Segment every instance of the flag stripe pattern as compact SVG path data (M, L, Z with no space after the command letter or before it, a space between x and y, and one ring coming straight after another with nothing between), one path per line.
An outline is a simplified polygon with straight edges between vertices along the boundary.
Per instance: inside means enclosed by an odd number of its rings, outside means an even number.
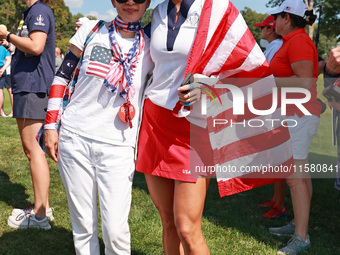
M280 105L273 105L273 94L276 88L275 81L264 55L253 37L242 16L229 0L221 1L206 0L203 8L198 30L189 59L186 73L198 73L208 76L218 77L221 84L230 84L238 87L244 95L244 100L237 103L244 108L244 114L238 115L233 114L233 96L230 90L223 88L219 88L219 84L214 86L222 100L223 106L215 106L214 102L207 97L207 127L214 156L215 167L233 167L238 170L242 168L252 169L244 173L240 171L226 173L216 172L220 194L224 196L251 189L263 185L271 183L288 176L292 173L291 167L293 163L291 145L288 128L282 124L283 119L280 113ZM287 167L287 172L278 174L264 173L264 168L269 166L274 167ZM250 111L249 106L259 110L267 110L274 106L274 112L263 116L256 115ZM216 119L224 120L222 125L213 125ZM214 35L207 39L207 34ZM274 118L275 122L266 121ZM254 100L249 101L248 97Z
M112 64L111 57L112 59L112 50L104 47L98 46L94 46L91 52L90 56L90 60L87 67L86 72L87 75L90 75L98 77L104 79L107 74L109 71Z

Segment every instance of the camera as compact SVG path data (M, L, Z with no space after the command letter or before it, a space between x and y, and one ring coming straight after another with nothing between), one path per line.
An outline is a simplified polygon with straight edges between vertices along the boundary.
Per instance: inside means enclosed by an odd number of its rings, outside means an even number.
M329 101L335 101L340 102L340 78L338 78L333 85L329 86L324 89L323 94Z

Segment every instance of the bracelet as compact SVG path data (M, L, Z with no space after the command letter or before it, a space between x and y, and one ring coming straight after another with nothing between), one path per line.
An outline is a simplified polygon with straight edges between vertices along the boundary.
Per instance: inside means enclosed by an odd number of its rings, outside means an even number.
M6 38L7 42L10 42L10 35L13 33L10 32L8 33Z
M8 45L4 47L8 50L12 45L10 42L9 43L8 41Z

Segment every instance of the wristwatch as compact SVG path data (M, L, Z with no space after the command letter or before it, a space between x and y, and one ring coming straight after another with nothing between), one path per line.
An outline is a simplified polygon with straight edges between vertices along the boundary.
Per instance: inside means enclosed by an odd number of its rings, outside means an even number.
M10 41L10 35L13 33L9 32L6 37L6 39L9 43Z

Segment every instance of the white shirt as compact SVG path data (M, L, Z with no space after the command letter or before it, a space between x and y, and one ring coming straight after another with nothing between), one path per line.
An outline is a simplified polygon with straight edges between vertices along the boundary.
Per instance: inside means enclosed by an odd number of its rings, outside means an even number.
M104 78L109 69L100 68L102 77L98 77L98 72L95 76L91 68L94 56L100 54L100 51L110 51L104 56L107 58L112 56L109 38L109 31L104 25L98 32L86 48L83 61L73 95L61 119L63 128L80 135L94 140L117 145L134 146L136 141L136 137L142 94L147 76L151 71L153 67L149 51L149 38L145 35L145 46L143 51L139 56L139 60L133 78L133 83L135 87L136 93L131 102L135 108L136 114L132 121L133 126L130 130L128 123L124 122L119 118L118 113L120 106L127 101L119 95L120 87L112 94L103 84ZM82 26L71 39L70 43L83 50L85 39L89 32L95 25L98 21L90 21ZM123 52L127 53L133 43L133 39L126 39L116 34L116 38Z
M264 54L268 62L269 64L275 54L280 48L281 47L283 42L282 39L276 39L274 40L266 46L266 51L265 49Z
M204 0L198 0L194 1L190 8L186 19L180 28L173 47L173 51L168 51L167 48L168 21L167 10L169 0L167 0L157 6L153 12L151 30L151 39L150 50L152 59L155 63L155 67L153 73L153 80L151 84L146 90L146 97L150 99L156 105L172 110L178 101L177 89L185 77L184 77L189 55L197 30L199 19L204 2Z

